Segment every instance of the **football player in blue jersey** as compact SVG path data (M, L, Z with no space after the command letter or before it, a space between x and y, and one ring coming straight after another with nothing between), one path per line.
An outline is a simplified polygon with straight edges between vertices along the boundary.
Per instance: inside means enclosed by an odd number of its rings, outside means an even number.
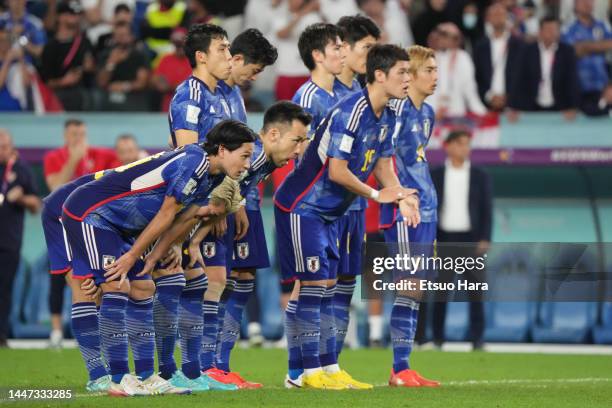
M203 340L200 361L202 371L211 378L224 383L236 383L243 387L257 385L243 381L239 375L227 376L224 370L215 369L215 358L224 312L224 303L221 298L224 293L225 301L236 280L226 278L231 271L234 237L243 238L248 228L247 212L242 208L235 214L230 214L213 225L210 232L202 242L202 249L206 262L205 272L208 279L208 285L204 297L205 324L203 330ZM218 83L219 94L223 97L229 109L231 118L246 123L246 112L240 87L255 79L265 66L273 64L277 57L277 51L258 30L250 29L237 36L230 48L232 55L232 70L229 78ZM233 183L228 179L225 183Z
M110 395L122 396L145 395L156 393L181 393L190 392L188 388L173 386L154 372L153 294L156 288L146 274L152 267L144 268L139 258L167 229L173 243L186 228L191 228L197 215L208 215L209 208L205 206L209 194L226 175L236 179L248 168L256 136L246 125L229 120L218 124L209 133L206 142L200 145L191 145L168 152L164 152L112 170L100 178L83 185L70 194L64 205L62 218L73 255L73 275L82 279L90 277L101 287L103 294L99 317L102 351L108 362L112 381L108 391ZM128 337L136 345L134 355L137 377L129 374L127 349ZM192 340L196 345L201 336L200 331ZM193 315L201 317L201 310L196 310ZM133 330L125 328L128 321Z
M338 220L339 252L338 277L332 303L334 316L336 339L336 353L338 357L343 347L349 323L350 306L356 282L356 277L361 274L362 247L365 239L365 210L367 206L367 200L362 197L358 197L349 208L348 212ZM372 20L364 16L343 16L336 25L343 30L343 41L342 50L345 60L344 68L340 74L336 76L334 91L340 100L349 94L361 90L361 86L357 80L356 75L365 75L367 54L380 38L380 30Z
M89 374L89 380L86 386L88 392L106 392L110 385L110 378L107 373L104 361L101 357L97 310L95 299L85 293L81 289L81 281L73 278L71 263L72 259L70 248L61 218L64 201L76 188L93 180L95 175L91 174L81 177L60 187L43 199L44 204L41 216L44 234L49 256L50 274L64 274L72 293L72 302L71 325L73 333Z
M285 386L327 389L368 388L367 384L357 382L336 363L335 338L323 339L322 315L332 315L331 302L326 302L324 311L322 300L330 283L334 281L338 256L337 220L344 215L356 197L370 197L380 202L399 202L401 212L410 224L418 224L418 200L411 190L401 186L392 166L393 135L396 125L396 116L387 105L391 98L403 98L407 95L409 80L409 56L403 49L392 45L376 45L368 53L366 65L367 86L362 91L349 95L332 109L319 127L295 170L284 180L274 196L277 238L283 280L297 279L286 314L289 355L289 373L285 380ZM372 172L384 188L379 191L373 189L364 183Z
M338 99L334 91L334 84L335 76L341 73L343 66L343 61L341 51L341 40L342 32L337 26L327 23L317 23L309 26L301 33L298 43L299 52L302 60L311 73L311 78L300 87L292 99L293 102L303 107L312 117L310 137L328 113L331 107L337 103Z
M432 107L423 101L435 91L438 76L434 50L420 46L413 46L408 49L410 57L410 72L411 80L407 98L391 101L398 117L399 130L395 138L395 162L397 174L402 185L418 190L420 201L420 223L416 226L407 224L394 204L385 204L381 206L381 226L387 243L395 244L401 252L403 247L418 255L432 256L436 238L437 212L437 200L436 191L431 178L425 151L433 130L435 115ZM419 304L421 293L416 291L397 292L391 315L390 327L393 350L393 365L389 386L417 387L422 386L435 387L440 383L422 377L417 371L410 369L409 359L417 327ZM421 271L411 275L410 279L417 281L425 277L430 271Z
M192 75L179 85L171 102L168 114L171 138L170 145L176 147L198 142L204 142L207 134L213 126L222 120L230 118L229 108L217 89L218 82L230 78L231 66L230 44L227 38L227 33L221 27L211 24L196 24L189 29L184 45L185 53L193 70Z
M169 120L172 146L181 146L206 140L208 132L220 121L232 117L229 106L218 85L223 81L230 79L231 65L230 45L226 33L221 27L210 24L199 24L191 27L185 40L185 52L193 69L192 76L178 86L170 105ZM206 276L200 263L187 268L189 262L188 251L188 241L183 246L183 264L184 272L156 270L153 275L157 290L155 298L155 308L156 343L160 366L160 376L169 380L174 384L184 384L188 381L199 379L201 383L208 381L202 388L225 389L236 389L235 386L226 386L200 374L200 363L196 363L191 356L183 364L182 370L177 370L174 358L174 349L176 337L176 326L180 328L188 323L185 319L192 319L191 313L182 306L193 301L200 292L206 293L206 297L217 298L216 292L222 291L225 278L225 253L220 252L209 264L213 268L223 264L223 273L214 274L214 270L207 270ZM217 282L223 278L223 285ZM219 223L225 224L224 217ZM208 285L211 272L213 276Z
M244 380L239 374L230 371L230 355L239 334L243 311L254 284L255 270L270 266L266 240L260 208L258 184L270 175L276 169L286 165L297 157L307 139L307 131L311 118L301 107L288 101L281 101L272 105L264 114L263 127L256 142L249 170L241 177L240 184L241 195L246 198L244 206L249 220L248 232L245 237L236 241L234 249L235 257L231 265L237 280L235 289L228 298L225 307L225 316L223 320L223 329L219 340L215 366L207 370L206 374L220 382L235 384L242 388L260 388L261 384ZM199 230L192 239L191 245L197 245L202 236Z

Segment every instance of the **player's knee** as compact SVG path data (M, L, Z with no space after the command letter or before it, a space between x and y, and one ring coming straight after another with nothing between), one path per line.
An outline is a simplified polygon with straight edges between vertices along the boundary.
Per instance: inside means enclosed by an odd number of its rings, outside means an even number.
M149 279L145 280L138 280L132 281L129 294L131 298L136 299L146 299L153 296L155 292L155 285L153 281Z
M238 279L243 280L254 279L255 277L255 270L247 269L243 269L245 270L232 271L232 274L237 271L237 275Z
M225 282L222 283L218 281L211 281L209 277L208 287L204 295L205 300L215 301L219 301L225 287Z
M182 272L178 272L175 270L161 269L157 269L152 272L152 277L155 279L157 279L161 277L172 275L174 275Z
M122 293L129 294L130 290L130 284L126 279L121 285L121 286L118 285L118 281L107 282L100 284L100 288L101 288L103 293L109 293L118 292Z
M202 268L195 268L193 269L186 269L184 273L186 281L187 280L191 280L199 277L203 275L204 275L204 269Z

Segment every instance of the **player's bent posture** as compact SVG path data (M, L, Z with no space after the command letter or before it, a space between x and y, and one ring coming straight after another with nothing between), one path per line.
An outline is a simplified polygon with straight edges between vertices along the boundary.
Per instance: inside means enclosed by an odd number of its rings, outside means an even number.
M418 223L418 200L411 195L413 191L402 187L393 170L391 156L393 152L392 137L397 117L387 106L389 98L405 98L408 87L408 54L400 48L392 45L374 46L367 57L367 86L363 91L350 95L334 107L319 127L296 169L286 178L275 194L275 218L283 279L297 279L292 297L295 314L288 323L289 373L285 381L285 386L327 389L345 389L354 387L354 380L334 362L323 367L319 351L321 336L321 301L330 280L335 280L333 263L338 261L337 232L337 221L347 210L357 196L370 197L380 202L402 202L402 211L411 222ZM380 192L364 184L373 171L383 188ZM324 344L333 349L335 338Z
M327 319L335 323L336 343L336 355L338 359L344 344L349 323L350 306L356 282L356 277L361 274L361 255L365 237L365 210L367 206L367 200L362 197L357 197L349 208L347 213L338 220L339 249L338 276L335 292L323 298L322 303L327 303L333 295L332 304L333 316L324 314L328 307L322 306L322 321ZM380 30L372 20L364 16L343 16L336 25L343 31L343 38L342 51L345 63L341 74L337 75L334 85L334 90L339 100L350 94L361 90L361 86L355 76L366 74L366 61L368 52L376 43L380 37ZM371 388L370 384L360 384L364 388Z
M235 299L230 303L230 307L236 307L240 310L230 310L230 315L242 314L243 302L248 298L254 287L253 276L241 275L236 270L230 275L233 265L235 241L240 240L239 247L244 248L248 244L246 235L249 231L249 225L262 224L261 218L251 218L252 214L243 204L235 214L231 214L220 223L228 228L218 228L222 225L216 225L213 232L203 239L207 260L206 265L207 273L214 276L225 275L227 280L220 299L209 296L208 301L213 302L218 300L218 314L211 313L207 322L206 346L202 351L203 368L208 376L222 383L232 383L241 388L258 388L262 384L246 381L237 373L230 373L229 364L229 354L236 338L232 316L228 317L227 328L224 318L228 299L234 295ZM265 67L274 64L277 58L277 49L256 29L247 29L233 40L230 47L232 69L229 78L218 83L218 89L229 107L231 118L246 123L247 119L245 106L241 88L255 80ZM267 249L260 246L251 246L251 258L259 256L266 261L255 260L254 268L264 268L269 266L267 259ZM216 337L208 336L209 331L217 327ZM242 250L239 260L243 260L248 251ZM234 293L237 278L239 287ZM247 266L253 259L245 260ZM221 236L217 237L224 229L225 233ZM208 310L214 312L214 305ZM192 238L191 247L195 243ZM217 317L217 324L213 322Z
M226 175L236 178L248 168L253 148L254 134L246 126L234 121L224 121L210 131L206 144L190 145L173 151L161 153L113 170L99 179L81 186L70 195L64 205L63 221L73 253L73 271L76 278L93 278L103 291L99 322L103 354L108 361L112 383L109 389L110 395L127 396L162 392L183 393L191 390L173 386L154 373L154 339L152 297L155 287L146 274L151 268L146 268L140 273L135 265L146 249L166 231L189 225L198 214L202 214L209 194ZM137 377L129 374L127 349L128 338L138 346L134 355Z
M225 119L230 119L230 109L218 86L220 81L229 79L231 68L231 56L226 32L220 27L212 24L197 24L190 28L184 44L185 53L193 70L192 75L178 86L170 105L169 114L169 123L172 146L176 147L198 142L202 143L206 141L207 135L216 124ZM192 319L191 313L187 312L184 306L190 304L189 309L202 309L201 303L203 298L215 297L219 287L223 288L225 276L213 275L210 281L204 273L203 266L198 263L191 263L188 256L188 241L183 244L183 263L184 273L158 269L152 273L157 289L154 308L157 352L160 363L160 376L171 381L174 385L184 385L189 383L196 392L209 389L228 390L235 390L236 386L223 384L201 374L200 349L196 361L190 348L189 357L183 360L181 370L177 370L174 354L178 326L181 338L191 338L192 334L185 333L194 325L184 319ZM205 326L200 332L200 337L204 336ZM196 304L199 295L200 306Z
M292 99L293 102L303 107L312 117L310 138L329 112L330 108L338 102L338 98L334 91L334 84L335 76L341 73L343 66L343 61L341 53L341 44L342 32L337 26L327 23L317 23L307 27L301 34L298 43L299 52L304 65L310 70L311 78L300 87Z
M232 266L237 279L235 288L227 300L221 335L217 352L216 368L209 371L214 378L224 382L232 382L242 388L260 388L261 384L246 381L239 375L229 371L230 354L238 337L244 308L253 289L256 269L270 266L260 206L258 184L266 178L275 170L295 159L302 150L302 145L307 139L307 130L311 117L299 106L286 100L276 103L266 110L264 116L263 127L256 142L249 170L244 174L240 181L241 195L246 198L245 206L249 224L245 236L235 242L234 252L235 256Z
M382 204L381 209L381 227L384 231L385 242L397 245L400 250L414 244L410 251L427 256L432 256L436 237L437 211L437 200L436 191L431 178L425 155L425 151L433 129L435 115L431 106L423 101L434 92L437 81L437 68L433 50L419 46L409 47L411 81L407 99L391 101L401 124L396 138L395 162L398 175L403 186L416 189L419 193L421 223L417 226L412 226L405 222L395 206L391 204ZM417 327L420 291L398 292L392 309L390 326L393 351L393 365L389 385L410 387L427 386L439 386L438 382L423 378L418 372L410 369L409 359ZM429 271L419 271L411 277L416 281L426 277Z
M49 256L50 274L63 274L72 291L72 303L71 324L73 333L89 374L86 390L90 392L106 392L110 385L110 380L101 354L97 312L95 299L81 291L81 281L72 279L72 254L62 222L62 207L67 197L78 187L94 180L94 174L89 174L81 177L58 188L43 200L42 223Z

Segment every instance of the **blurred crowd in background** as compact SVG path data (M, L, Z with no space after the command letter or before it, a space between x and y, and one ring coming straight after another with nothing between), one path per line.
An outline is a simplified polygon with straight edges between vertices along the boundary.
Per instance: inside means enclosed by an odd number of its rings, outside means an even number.
M169 100L176 86L192 71L181 47L190 24L207 22L223 25L231 39L246 28L255 27L262 31L279 49L278 62L263 74L247 97L247 110L259 111L274 99L289 99L309 75L297 51L297 38L307 25L320 21L336 22L343 15L364 14L373 19L383 30L382 41L407 46L415 44L426 45L435 49L440 72L438 89L429 102L436 108L439 117L461 117L468 113L482 115L489 111L507 111L511 120L517 118L519 111L560 111L570 121L579 110L589 115L608 115L612 104L612 83L610 79L612 44L610 21L612 0L204 0L0 0L0 111L167 111Z

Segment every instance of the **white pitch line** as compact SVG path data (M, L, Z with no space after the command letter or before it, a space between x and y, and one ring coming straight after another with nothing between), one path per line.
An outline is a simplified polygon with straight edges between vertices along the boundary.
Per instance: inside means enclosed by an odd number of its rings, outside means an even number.
M556 384L588 383L593 382L612 382L612 378L601 378L597 377L591 378L572 378L550 379L511 379L489 380L477 380L455 381L448 381L442 382L442 387L450 386L461 387L465 386L496 385L523 385ZM91 394L87 393L83 394L79 393L75 395L78 398L90 398L92 397L105 396L101 393ZM284 387L276 386L265 386L263 390L268 389L275 390L284 389ZM380 388L388 387L387 383L381 383L374 386ZM208 392L202 393L208 395ZM211 391L212 393L216 393L215 391Z

